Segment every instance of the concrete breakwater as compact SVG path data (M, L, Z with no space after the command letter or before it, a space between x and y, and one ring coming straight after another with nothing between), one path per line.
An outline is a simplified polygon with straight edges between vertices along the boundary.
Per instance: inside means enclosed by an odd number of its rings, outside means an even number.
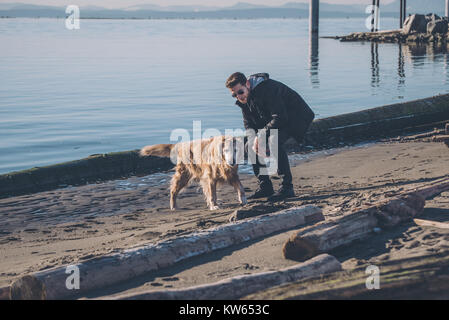
M432 128L439 125L443 127L445 122L449 119L449 94L445 94L432 97L378 107L321 119L315 120L308 131L306 138L306 143L315 147L319 147L323 145L334 145L339 142L355 142L380 138L389 137L406 132L410 132Z
M447 43L449 39L449 35L445 34L416 33L410 34L405 34L400 31L402 30L387 30L389 31L369 32L357 32L349 34L350 35L330 37L331 38L339 40L342 42L348 42L365 41L391 43L442 43L440 44Z
M445 43L449 40L448 25L447 17L440 17L435 14L429 14L425 15L419 14L413 14L405 19L402 29L373 32L357 32L342 36L330 37L336 39L337 39L343 42L352 41L369 41L376 42L399 43L405 43L409 42L416 43Z
M380 138L397 135L405 131L422 130L444 123L449 120L449 94L445 94L423 99L389 105L331 117L314 120L306 136L305 145L320 148L332 146L341 142L355 142ZM83 159L42 167L38 167L26 170L0 175L0 198L51 190L70 185L80 185L135 176L142 176L171 169L173 165L168 158L149 157L143 158L138 156L138 150L95 155ZM294 145L291 150L297 150Z
M42 167L36 167L31 169L0 175L0 198L50 190L71 185L81 185L116 179L125 178L134 175L145 175L157 172L168 170L173 166L170 159L157 157L143 158L139 156L139 150L112 153L92 155L86 158L78 160Z

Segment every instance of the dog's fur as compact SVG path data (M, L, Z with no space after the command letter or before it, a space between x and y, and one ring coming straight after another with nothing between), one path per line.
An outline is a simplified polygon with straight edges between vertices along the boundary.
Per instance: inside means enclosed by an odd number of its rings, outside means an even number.
M140 152L140 156L149 156L170 157L173 163L176 163L175 173L171 181L170 192L170 206L171 210L176 210L176 198L180 191L192 181L199 181L206 199L207 204L210 210L214 210L218 209L216 189L218 184L223 183L228 183L234 187L238 194L238 197L241 204L246 204L247 202L244 189L239 179L238 172L238 164L236 164L236 148L238 147L237 138L228 136L217 136L211 138L186 142L182 142L175 144L159 144L142 148Z

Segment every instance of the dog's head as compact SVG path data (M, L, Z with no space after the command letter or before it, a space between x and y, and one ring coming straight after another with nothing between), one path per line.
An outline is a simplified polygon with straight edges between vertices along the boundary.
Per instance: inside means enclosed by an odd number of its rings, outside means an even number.
M239 137L225 136L222 142L222 147L223 157L225 161L229 166L233 166L244 163L245 147L244 141L244 137Z

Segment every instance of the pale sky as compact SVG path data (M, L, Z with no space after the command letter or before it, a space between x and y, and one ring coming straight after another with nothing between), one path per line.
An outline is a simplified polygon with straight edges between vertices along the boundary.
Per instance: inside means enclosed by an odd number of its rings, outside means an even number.
M21 0L17 1L7 0L0 0L0 3L26 3L40 5L65 6L72 4L80 6L98 6L108 8L125 8L133 5L148 4L155 4L163 6L174 5L198 5L221 6L229 6L239 2L244 2L256 4L273 6L280 5L290 2L310 2L307 0L232 0ZM338 4L371 4L371 0L324 0L323 2ZM382 0L381 3L386 4L395 0Z

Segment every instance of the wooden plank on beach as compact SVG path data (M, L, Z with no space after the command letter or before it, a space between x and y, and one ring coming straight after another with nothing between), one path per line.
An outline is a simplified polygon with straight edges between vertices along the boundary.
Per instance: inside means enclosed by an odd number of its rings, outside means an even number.
M287 283L313 278L341 270L341 263L334 257L327 254L323 254L307 261L290 267L279 270L248 275L243 275L225 279L215 283L195 286L187 288L143 292L118 296L111 299L124 300L201 300L205 299L212 300L234 300L253 293Z
M315 206L307 205L308 206L295 207L262 216L227 224L210 229L163 241L88 260L70 267L70 271L79 269L80 283L79 289L69 290L66 286L66 281L71 275L67 266L55 268L35 273L21 278L14 282L11 287L11 294L13 299L60 299L80 294L131 279L149 272L173 265L180 261L196 256L269 235L276 232L285 231L304 225L324 220L321 209Z
M413 220L417 225L422 226L427 226L434 227L442 229L449 229L449 223L445 223L433 221L420 219L415 219Z
M363 240L367 238L377 229L393 227L402 223L410 220L422 213L425 205L425 200L440 194L441 192L449 190L449 181L447 177L440 179L424 187L404 193L391 199L375 204L369 207L358 210L339 219L319 223L313 226L306 227L300 230L289 239L284 245L283 250L283 254L285 258L299 261L303 261L324 252L327 252L340 246L347 245L357 240Z

